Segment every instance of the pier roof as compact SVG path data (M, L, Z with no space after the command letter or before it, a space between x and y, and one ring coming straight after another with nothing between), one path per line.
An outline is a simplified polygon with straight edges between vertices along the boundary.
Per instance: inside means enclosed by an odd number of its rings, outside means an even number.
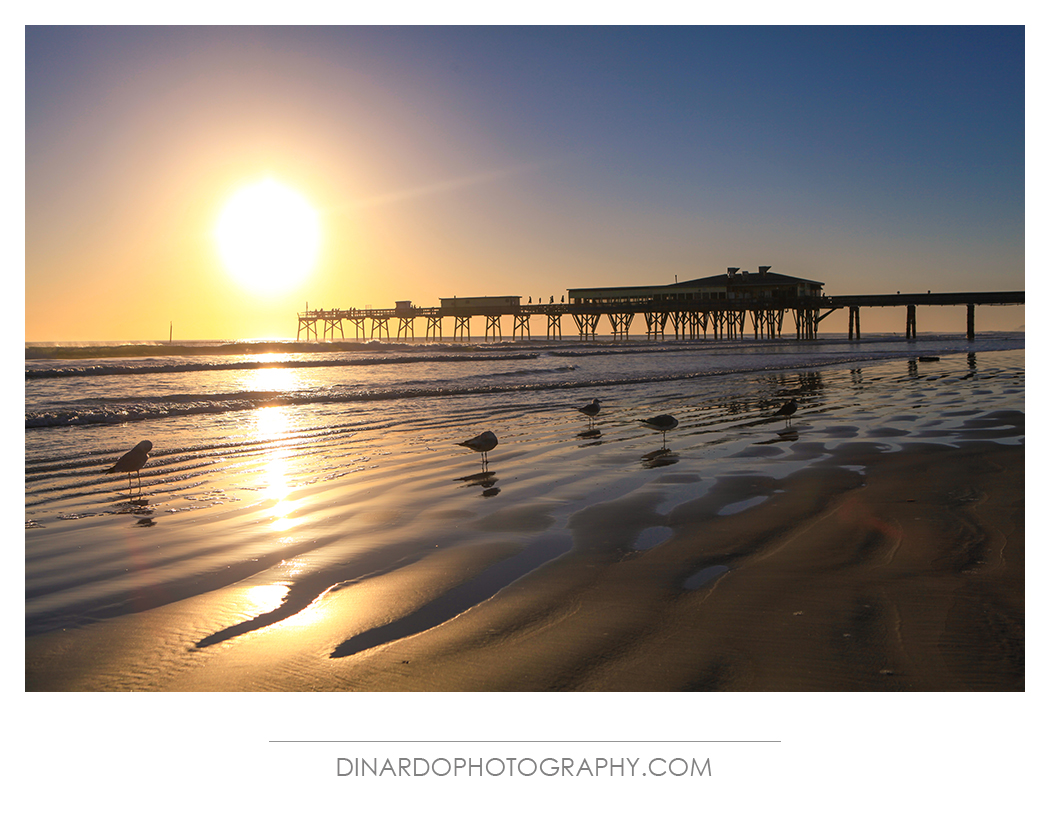
M700 287L705 288L725 286L731 284L735 287L747 286L772 285L795 285L799 283L804 283L823 287L825 283L812 280L790 276L770 271L764 272L739 272L732 276L721 274L675 283L667 286L682 288L693 288Z

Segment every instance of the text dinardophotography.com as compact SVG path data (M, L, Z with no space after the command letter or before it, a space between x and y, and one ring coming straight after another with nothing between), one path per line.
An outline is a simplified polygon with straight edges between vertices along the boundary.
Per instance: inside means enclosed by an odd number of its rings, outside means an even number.
M604 778L667 777L712 777L711 758L657 757L584 757L442 757L430 758L414 757L336 757L336 775L343 778L490 777Z

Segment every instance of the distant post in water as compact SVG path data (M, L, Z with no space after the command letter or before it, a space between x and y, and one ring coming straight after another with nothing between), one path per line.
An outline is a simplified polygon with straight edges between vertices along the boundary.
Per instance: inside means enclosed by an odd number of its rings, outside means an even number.
M975 340L975 304L969 303L967 306L967 340Z
M907 304L906 331L906 339L916 339L916 304Z

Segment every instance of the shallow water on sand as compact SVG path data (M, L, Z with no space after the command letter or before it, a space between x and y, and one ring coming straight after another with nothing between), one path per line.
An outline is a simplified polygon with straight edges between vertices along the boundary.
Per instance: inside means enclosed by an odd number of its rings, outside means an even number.
M978 439L1023 446L1024 351L948 354L931 363L911 358L640 383L619 382L578 390L421 396L384 409L378 401L357 412L343 403L280 404L216 414L150 418L130 424L26 430L26 635L131 615L226 588L220 605L207 605L162 638L171 650L203 650L266 628L287 625L333 592L432 564L421 584L402 586L408 597L347 623L331 654L342 657L435 626L488 599L536 568L579 548L593 548L603 558L661 547L674 508L704 496L717 484L725 489L724 516L758 511L786 476L848 450L892 452L917 443L956 445ZM154 456L137 479L102 473L121 451L111 448L118 437L129 448L142 437L154 440ZM484 469L480 457L454 443L489 428L501 439ZM597 542L583 543L593 513L616 513L623 522ZM672 412L680 425L665 437L640 425L638 418ZM597 396L603 409L594 424L574 409ZM69 455L51 436L38 452L33 442L42 434L70 437ZM799 410L790 420L771 416L791 396ZM704 586L718 576L700 571L686 587ZM449 566L464 553L472 567L458 574Z
M938 360L876 359L783 368L649 380L637 376L652 355L601 357L603 378L573 370L587 385L552 389L466 390L362 401L288 400L218 412L154 415L151 408L135 421L26 427L25 628L30 641L51 632L97 650L100 636L117 657L89 678L66 676L46 661L26 673L29 687L123 689L178 688L173 678L206 666L222 650L261 634L287 632L289 657L310 649L325 661L346 658L438 627L470 609L519 610L521 581L543 567L552 587L635 556L658 554L673 538L686 509L700 502L713 519L738 520L757 514L783 493L786 478L823 463L861 478L872 455L985 441L1008 446L1024 446L1024 349L940 355ZM736 568L713 555L711 562L682 566L667 592L709 592ZM139 439L152 439L154 454L138 476L108 475L104 470ZM457 443L487 429L500 438L486 462ZM637 420L666 412L680 421L665 438ZM300 389L302 372L295 368L261 374L272 382L291 377L282 395ZM575 409L597 397L603 410L593 422ZM792 419L774 417L777 407L794 397L799 407ZM290 677L272 682L278 688L310 688L307 680ZM320 388L329 389L345 370L330 367ZM633 356L635 370L617 379L612 374ZM679 371L687 356L674 352ZM110 626L125 634L112 641Z

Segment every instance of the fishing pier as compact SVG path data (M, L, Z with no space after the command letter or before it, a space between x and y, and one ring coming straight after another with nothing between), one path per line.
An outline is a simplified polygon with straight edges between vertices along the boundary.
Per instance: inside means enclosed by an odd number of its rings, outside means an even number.
M547 339L562 339L563 319L570 318L581 340L594 338L604 318L614 339L627 339L638 315L644 319L645 337L651 339L730 339L748 336L748 322L754 338L783 338L786 317L791 316L796 339L816 339L820 322L841 308L848 311L849 339L861 338L860 308L906 307L905 337L916 338L916 307L921 306L967 306L967 338L975 337L975 310L977 305L1024 305L1024 291L835 296L824 296L821 283L770 272L770 267L761 267L754 276L730 267L728 274L664 286L570 289L560 302L521 304L521 296L442 298L440 307L419 307L407 301L396 302L394 309L314 309L299 313L297 339L347 339L348 326L356 339L415 340L417 320L424 323L424 340L443 340L443 321L452 319L452 340L471 340L470 320L484 318L484 341L503 340L503 318L510 318L511 339L531 339L531 318L544 316Z

